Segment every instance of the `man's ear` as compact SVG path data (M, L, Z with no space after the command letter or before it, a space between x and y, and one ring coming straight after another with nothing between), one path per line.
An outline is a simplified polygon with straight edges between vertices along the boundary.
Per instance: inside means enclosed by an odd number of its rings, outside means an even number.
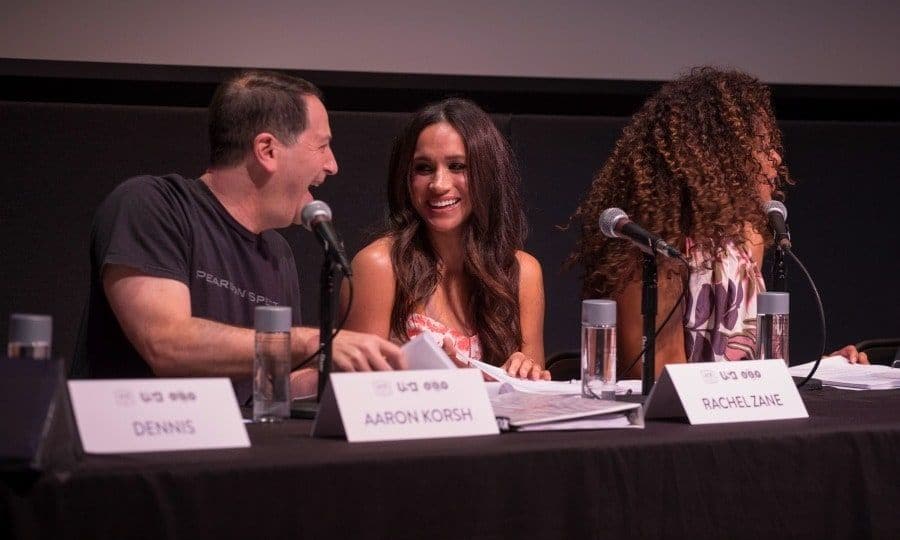
M277 157L279 149L279 141L272 133L264 132L256 135L253 140L252 153L253 157L261 167L269 173L273 173L277 168Z

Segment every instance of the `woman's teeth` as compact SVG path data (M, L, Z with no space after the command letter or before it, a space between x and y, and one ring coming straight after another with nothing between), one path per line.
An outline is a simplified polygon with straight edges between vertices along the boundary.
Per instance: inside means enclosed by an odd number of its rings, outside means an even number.
M453 205L459 202L461 200L458 198L451 199L438 201L429 202L429 205L433 208L445 208Z

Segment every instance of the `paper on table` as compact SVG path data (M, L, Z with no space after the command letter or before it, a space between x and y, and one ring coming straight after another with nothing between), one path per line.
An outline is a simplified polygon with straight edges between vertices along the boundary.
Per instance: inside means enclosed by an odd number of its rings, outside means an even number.
M642 391L642 383L641 379L624 379L626 380L621 380L616 383L616 395L639 395Z
M482 371L501 383L496 393L503 393L513 390L521 392L539 394L572 395L581 394L582 388L581 381L576 379L568 381L536 381L512 377L503 369L480 361L468 358L461 358L461 360ZM616 385L616 395L641 394L641 379L619 381Z
M474 359L465 358L469 365L478 369L502 383L500 393L504 392L503 385L507 385L517 391L521 392L539 394L581 394L581 386L580 381L575 380L571 381L558 381L534 380L522 379L511 376L503 369Z
M503 369L457 353L457 360L485 373L500 384L496 385L490 385L489 391L490 395L508 392L512 390L527 393L561 395L574 395L582 393L581 380L559 381L533 380L516 378L510 375ZM405 345L403 349L406 354L411 369L426 369L436 367L453 367L452 363L441 348L426 334L422 334ZM616 394L640 393L641 380L625 380L617 383Z
M586 430L613 429L636 428L643 429L644 423L633 423L628 414L615 413L593 417L563 421L559 421L518 427L515 431L563 431Z
M518 430L556 430L622 428L644 427L640 404L605 400L600 400L568 395L547 395L518 392L496 395L490 399L496 416L507 421L510 428Z
M838 356L822 358L817 370L813 376L821 381L824 385L848 388L865 389L891 389L900 388L900 369L877 365L850 364L844 357ZM806 377L815 362L789 367L790 375Z

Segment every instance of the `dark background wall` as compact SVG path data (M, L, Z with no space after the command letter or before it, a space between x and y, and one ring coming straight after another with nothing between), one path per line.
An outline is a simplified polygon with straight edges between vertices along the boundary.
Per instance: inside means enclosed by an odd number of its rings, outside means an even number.
M53 314L57 353L70 357L88 284L88 249L90 222L94 208L116 184L135 174L176 172L198 176L206 164L205 106L215 85L229 70L125 65L0 61L0 158L5 176L0 185L0 275L4 276L5 292L0 299L0 335L6 336L7 314L15 310ZM543 264L547 291L546 346L548 353L578 346L579 271L562 271L562 264L577 235L577 230L560 231L632 112L658 83L646 82L386 75L323 72L300 72L324 87L341 171L314 194L330 203L350 253L360 249L384 214L386 161L391 142L412 109L450 94L468 96L485 105L516 150L523 169L523 191L531 229L527 247ZM775 101L785 135L786 159L799 183L787 193L795 249L816 280L827 310L828 349L867 338L900 335L898 297L890 281L900 273L897 236L900 169L900 97L894 88L775 85ZM820 337L812 298L798 269L789 267L792 302L792 355L797 362L812 359L819 347ZM304 229L290 228L282 232L293 246L301 275L304 317L311 324L316 321L316 288L321 257L318 246Z

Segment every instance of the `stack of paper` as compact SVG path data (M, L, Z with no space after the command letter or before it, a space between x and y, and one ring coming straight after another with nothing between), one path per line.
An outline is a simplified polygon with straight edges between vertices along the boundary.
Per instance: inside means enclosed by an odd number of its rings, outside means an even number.
M641 404L586 398L581 397L581 381L554 381L521 379L511 376L501 368L471 358L457 358L461 362L479 370L498 382L487 382L486 386L500 429L521 431L540 430L569 430L623 428L644 428ZM411 369L451 369L457 367L429 335L423 334L408 342L403 348ZM616 388L624 394L639 389L639 381L630 381Z
M470 366L480 370L501 383L500 393L504 393L510 389L520 392L538 394L569 395L582 393L580 381L555 381L522 379L511 376L503 369L477 360L467 359Z
M825 385L842 388L863 389L893 389L900 388L900 369L879 365L850 364L846 359L840 356L822 358L817 370L813 376L821 381ZM811 362L789 368L791 375L804 377L808 375L815 362Z
M539 430L570 430L628 428L644 428L641 404L585 398L580 396L539 394L519 392L507 392L491 397L491 403L502 430L532 431Z

